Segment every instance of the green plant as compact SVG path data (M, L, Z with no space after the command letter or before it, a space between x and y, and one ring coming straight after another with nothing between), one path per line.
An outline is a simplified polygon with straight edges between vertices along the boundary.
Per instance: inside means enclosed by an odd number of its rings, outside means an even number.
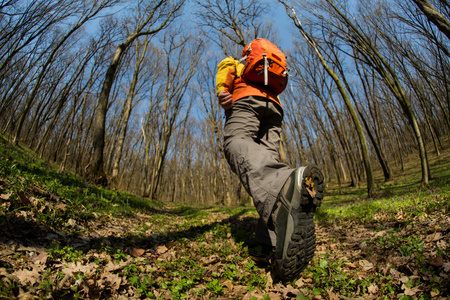
M206 284L206 288L212 292L216 295L222 295L223 293L223 288L218 279L215 279L207 283Z
M117 249L115 253L113 255L114 259L116 262L127 261L128 257L128 256L123 250L119 249Z
M52 243L54 247L47 250L46 251L49 256L49 258L54 259L61 259L68 262L75 262L80 261L83 255L83 251L79 250L75 250L74 248L70 246L66 246L62 247L59 243L55 242L52 242Z
M55 283L50 279L47 278L43 280L42 281L39 286L39 289L45 294L46 294L50 293L55 285Z
M235 279L240 280L243 276L240 271L240 267L239 269L235 264L229 264L224 267L223 276L228 279L230 280L234 280Z
M15 298L19 291L20 285L11 277L2 277L4 278L0 278L0 295L7 298Z

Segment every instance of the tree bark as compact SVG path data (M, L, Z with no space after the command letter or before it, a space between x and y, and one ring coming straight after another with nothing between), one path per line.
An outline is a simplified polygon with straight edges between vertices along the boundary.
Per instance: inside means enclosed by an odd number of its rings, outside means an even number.
M69 38L74 33L84 24L100 12L107 5L103 4L98 6L95 10L88 11L86 15L81 18L63 37L56 45L52 50L45 62L43 64L40 72L37 78L33 88L27 100L24 108L20 115L16 132L13 139L13 143L16 144L18 143L24 122L31 108L43 79L46 76L47 70L53 62L55 56L59 50Z
M122 120L123 127L122 128L121 133L116 146L117 149L115 155L111 177L113 181L117 179L119 168L119 163L121 159L123 147L127 131L128 122L131 114L132 106L135 95L136 86L138 81L141 65L146 53L149 41L147 36L143 46L142 52L140 57L138 57L139 46L137 42L136 47L136 54L137 58L135 70L133 76L125 104L124 110L124 114Z
M375 185L367 144L364 133L355 110L351 102L345 89L336 73L330 68L326 62L314 40L305 32L302 25L295 12L293 8L289 7L283 0L279 0L286 8L286 10L289 16L294 22L295 26L296 26L307 41L314 49L323 67L335 83L346 105L346 107L351 117L357 131L360 143L363 159L365 169L367 178L367 188L368 196L371 197L375 194Z
M185 0L183 0L174 7L165 17L161 24L156 29L144 31L144 28L149 25L153 25L154 20L152 19L158 10L167 0L159 0L153 7L151 11L143 22L139 24L137 28L133 33L129 34L125 41L118 46L106 73L99 98L94 123L93 144L93 150L91 160L90 179L94 181L100 179L103 183L107 182L103 164L104 160L105 135L106 125L106 116L110 92L114 81L117 69L125 52L134 40L141 35L153 35L165 28L171 21L173 16L181 7Z
M389 88L397 99L409 121L416 138L418 144L422 173L422 184L428 185L430 177L427 155L425 145L419 125L411 105L407 98L400 82L394 70L377 48L370 40L368 36L359 30L334 4L331 0L325 0L337 15L338 20L344 24L348 29L347 40L351 42L353 46L353 48L365 57L367 63L373 67L382 77Z
M425 0L412 0L428 19L430 21L437 26L442 33L444 33L450 40L450 23L432 4Z

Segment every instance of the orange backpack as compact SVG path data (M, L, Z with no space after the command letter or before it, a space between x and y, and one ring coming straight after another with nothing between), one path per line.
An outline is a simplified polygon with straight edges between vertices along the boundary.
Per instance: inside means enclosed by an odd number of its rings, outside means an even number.
M252 41L251 43L244 47L243 54L241 61L245 60L245 67L241 77L246 82L251 82L267 86L278 95L287 87L288 75L286 57L280 49L269 41L263 38L259 38Z

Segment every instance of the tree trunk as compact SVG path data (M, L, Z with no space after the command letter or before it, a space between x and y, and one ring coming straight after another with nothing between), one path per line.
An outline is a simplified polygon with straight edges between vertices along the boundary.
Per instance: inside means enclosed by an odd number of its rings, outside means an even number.
M185 0L183 0L179 3L166 15L164 15L164 19L160 25L154 30L144 31L144 28L149 25L153 25L155 21L153 18L159 8L168 0L160 0L156 3L151 3L153 6L150 11L145 20L142 21L134 32L128 35L126 41L118 46L106 73L99 99L94 122L93 144L93 151L91 159L91 169L90 174L91 180L100 180L104 183L107 183L106 176L103 165L104 161L105 134L106 128L106 116L110 92L115 78L116 72L122 57L127 49L135 39L141 35L148 35L152 36L166 27L172 19L173 14L179 10L183 4Z
M442 33L444 33L450 40L450 23L432 4L425 0L411 0L415 3L428 19L430 21L437 26Z
M304 31L300 21L296 15L294 10L286 5L284 1L278 0L285 5L288 14L290 18L294 21L295 25L308 42L314 49L323 67L335 83L345 103L347 109L351 117L357 131L360 143L363 159L365 169L367 178L367 188L368 196L371 197L375 194L375 185L367 144L364 133L358 118L355 110L349 98L345 89L336 73L329 67L316 44L314 40Z
M401 84L394 70L371 41L368 36L360 31L330 0L325 0L335 12L337 14L337 18L344 24L350 32L350 37L353 48L365 57L367 62L380 74L398 101L410 123L412 129L415 135L418 144L422 173L422 184L428 185L430 177L427 154L423 138L415 115L411 105L408 100L405 94Z
M91 180L96 180L106 176L103 167L105 139L106 118L109 96L114 80L115 75L121 58L125 51L128 45L126 44L120 44L116 50L115 54L107 70L100 95L93 125L94 126L93 139L93 150L91 158L91 168L92 176Z
M76 23L69 31L57 44L52 50L46 61L43 64L32 91L26 101L26 103L24 108L20 115L18 125L14 136L13 143L17 144L20 138L21 131L26 117L27 117L30 110L37 94L42 81L47 74L47 70L53 62L55 56L59 50L68 39L74 33L84 24L89 20L99 13L105 6L104 4L98 6L95 10L90 12Z
M141 66L143 59L144 59L147 48L149 42L147 37L146 37L142 51L141 56L137 58L135 70L131 83L124 108L123 125L120 136L118 140L116 148L115 158L112 171L111 178L114 182L117 179L120 159L121 161L123 147L127 131L128 122L131 114L132 106ZM139 44L137 42L136 47L136 55L138 55L139 48Z

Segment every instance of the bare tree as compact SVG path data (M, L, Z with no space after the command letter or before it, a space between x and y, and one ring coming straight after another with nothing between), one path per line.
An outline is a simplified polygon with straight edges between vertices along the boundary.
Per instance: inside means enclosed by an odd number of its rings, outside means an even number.
M159 0L148 3L144 1L138 3L138 15L135 29L127 36L125 41L119 44L106 72L105 78L103 82L99 98L94 123L94 128L92 144L93 146L93 151L91 159L90 174L91 179L100 181L105 183L104 160L105 135L106 119L109 98L117 70L123 56L134 40L140 36L147 35L151 36L166 28L174 19L177 13L186 0L180 0L173 3L167 0Z
M427 93L431 94L442 112L445 124L450 128L449 105L450 101L448 76L448 69L450 54L448 47L448 43L444 43L438 33L432 28L433 26L424 16L416 14L416 9L407 5L408 1L405 3L399 3L399 12L387 10L385 18L397 20L406 25L410 28L411 33L401 35L397 33L398 23L394 22L383 22L377 19L373 21L377 23L378 30L385 40L391 55L395 58L396 67L402 70L407 85L408 84L414 89L407 75L415 70L422 81L424 81L424 88L428 89Z
M149 44L149 39L146 35L143 45L140 44L138 39L136 39L136 64L132 79L125 102L124 101L123 115L119 124L119 129L120 135L117 140L117 145L113 148L115 148L115 158L113 164L111 178L114 182L117 178L119 170L119 163L121 159L124 145L125 138L127 133L128 124L133 106L133 102L136 94L136 89L142 68L142 63L144 59L147 52L147 48Z
M380 115L382 115L378 108L378 104L376 99L377 95L377 86L375 76L370 76L364 66L359 66L357 58L356 61L356 69L361 81L364 93L362 97L357 95L359 99L355 102L360 118L366 129L367 134L371 141L384 175L386 181L392 180L392 173L384 150L383 149L383 144L380 131L385 128L385 122L381 119ZM367 100L370 114L373 118L373 124L372 129L369 123L368 118L361 103L363 103L363 97Z
M201 9L197 13L199 25L206 29L212 29L215 34L213 39L227 55L232 55L238 52L236 46L244 47L250 40L257 37L262 33L260 30L263 24L257 20L263 13L266 8L264 4L256 0L242 0L238 1L230 0L209 0L203 1L195 0ZM231 41L231 45L226 42Z
M428 184L430 178L427 155L421 131L419 127L418 122L412 107L406 95L398 77L395 71L373 42L369 35L363 31L361 27L354 23L330 0L325 1L336 21L340 22L345 26L346 30L344 39L348 41L356 51L364 57L364 62L375 69L379 73L398 101L410 123L416 137L418 144L422 169L422 184Z
M54 129L63 109L67 104L72 93L74 93L73 89L76 84L79 80L85 70L86 66L91 59L95 53L95 48L97 45L93 44L87 50L82 58L78 64L75 68L75 70L63 88L60 94L60 97L57 97L57 104L54 111L50 123L46 127L46 129L43 135L39 140L38 144L35 149L35 151L40 151L40 155L42 158L43 151L47 143L51 133ZM57 151L55 151L54 156L57 156ZM82 91L78 91L79 94ZM40 119L36 117L35 119ZM42 128L41 126L38 127Z
M56 24L76 14L77 0L70 3L57 2L41 0L34 0L27 3L21 3L25 1L11 1L1 6L0 37L0 51L1 49L0 59L1 63L0 68L0 74L3 75L13 68L27 55L28 46L33 49L32 43L40 44L45 36L53 29ZM13 63L12 60L17 56L20 56Z
M278 1L284 5L289 16L293 21L295 25L300 32L309 44L314 50L322 66L333 80L337 87L344 101L348 112L352 119L358 134L361 150L362 150L363 160L367 178L367 189L369 197L373 197L375 190L375 184L371 166L368 148L365 136L356 112L353 106L346 90L338 75L327 63L319 47L313 37L306 33L300 20L297 16L294 8L289 6L285 1L281 0Z
M438 27L441 32L443 32L450 40L450 21L443 15L429 2L425 0L412 0L422 12L426 15L428 19ZM450 4L446 1L441 1L441 4L444 5L448 9L450 8Z
M296 44L297 53L302 53L302 55L291 55L291 59L293 59L297 75L293 79L306 89L296 95L290 96L296 98L300 95L306 94L308 89L314 95L314 99L319 99L329 119L344 153L351 179L350 186L358 186L359 182L356 170L356 159L353 150L357 149L351 145L350 135L348 133L346 119L341 117L343 114L339 108L335 100L335 94L333 86L333 81L325 69L320 67L321 63L313 58L317 55L312 47L307 48L308 53L300 49L301 45ZM303 115L306 119L311 113L307 113ZM300 104L307 100L296 100ZM341 66L335 62L336 69ZM303 109L301 104L297 111ZM288 110L287 115L291 114ZM316 163L319 163L316 158Z
M113 1L109 0L101 0L96 2L95 0L94 5L86 3L84 7L82 6L80 17L77 21L61 39L53 46L51 51L46 59L43 63L32 90L30 94L27 98L25 106L20 115L15 135L13 141L14 143L18 143L20 136L23 124L34 101L37 94L39 88L47 72L47 70L51 65L55 57L59 50L74 33L83 25L94 17L101 11L105 8L110 6Z
M190 37L179 38L180 32L173 34L167 34L162 42L165 55L164 67L164 75L163 91L160 115L158 119L157 140L150 178L150 182L145 191L145 196L155 197L161 177L173 129L183 107L188 114L192 102L183 103L184 96L190 82L196 71L197 66L201 58L201 53L203 45L203 41L195 41Z
M223 205L231 206L232 202L231 194L229 189L232 185L230 175L228 171L227 164L222 143L223 139L223 115L222 108L218 105L215 87L215 73L216 65L210 63L214 60L207 58L197 77L197 83L193 92L201 101L201 106L203 111L206 116L205 142L210 146L211 162L212 172L210 178L214 178L218 177L219 183L211 185L217 194L215 197L220 197Z

